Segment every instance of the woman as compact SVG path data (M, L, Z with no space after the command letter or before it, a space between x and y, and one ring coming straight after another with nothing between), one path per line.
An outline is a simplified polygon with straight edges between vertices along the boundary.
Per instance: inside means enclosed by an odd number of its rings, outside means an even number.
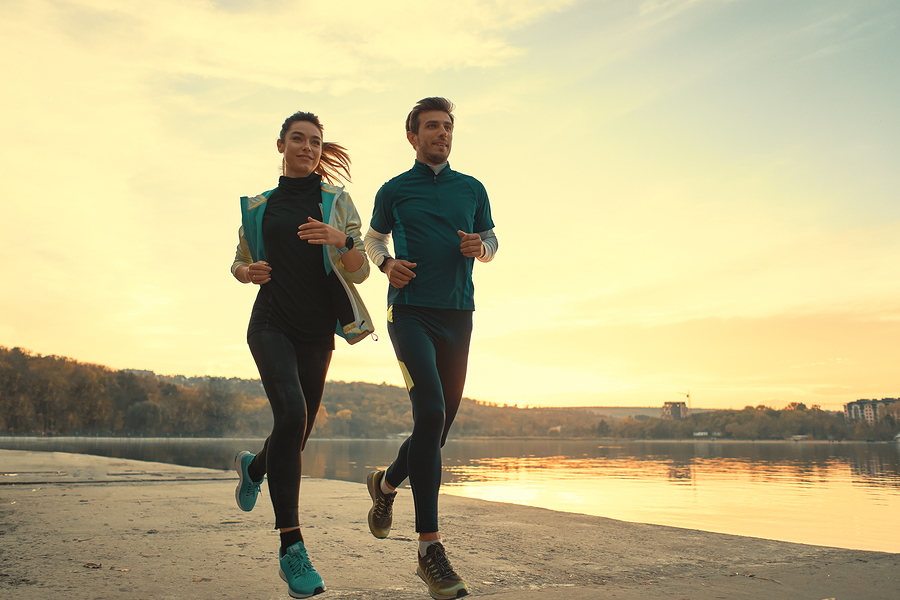
M236 255L231 271L239 281L260 286L248 328L248 343L274 414L274 427L259 454L242 451L234 458L240 481L234 497L243 511L253 510L265 474L276 518L275 527L281 531L280 572L294 598L305 598L325 591L325 585L308 558L300 528L298 511L302 453L318 412L337 333L353 345L374 331L370 318L353 284L366 280L370 267L361 245L360 218L348 194L331 182L339 178L349 180L349 156L341 146L323 141L323 129L316 115L299 111L285 120L276 146L284 158L278 187L253 198L241 197L242 223Z

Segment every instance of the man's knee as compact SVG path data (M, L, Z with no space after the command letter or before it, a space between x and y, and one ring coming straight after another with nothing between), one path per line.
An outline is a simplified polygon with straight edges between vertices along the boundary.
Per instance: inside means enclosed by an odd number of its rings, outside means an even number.
M425 408L417 411L415 417L415 422L414 427L421 432L436 436L443 434L445 419L445 414L443 410L438 408Z

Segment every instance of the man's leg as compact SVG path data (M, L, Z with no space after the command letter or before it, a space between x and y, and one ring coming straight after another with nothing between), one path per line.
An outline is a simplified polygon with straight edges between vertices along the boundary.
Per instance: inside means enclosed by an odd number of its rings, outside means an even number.
M460 404L466 380L468 357L472 331L472 311L447 310L443 316L440 340L436 347L436 364L441 384L445 407L445 422L441 439L441 448L445 444L449 430L454 420Z
M400 484L404 468L408 474L415 504L416 530L419 534L419 555L417 573L428 586L433 598L453 598L468 595L467 586L452 568L445 552L438 527L438 498L441 476L441 449L446 439L447 431L458 409L465 378L465 369L471 325L471 314L468 315L468 330L464 325L461 333L453 335L460 328L454 315L459 312L405 307L399 311L394 306L392 322L387 327L409 391L414 421L413 433L401 447L401 451L385 477L389 485ZM449 406L445 402L445 390L455 396ZM441 371L448 380L442 383Z
M412 435L403 444L396 460L387 471L386 482L392 487L397 487L408 476L413 495L416 515L416 531L420 533L437 533L437 498L440 484L441 466L440 445L445 419L443 393L437 367L437 359L431 321L422 310L403 306L394 306L392 321L387 326L410 396L414 423Z

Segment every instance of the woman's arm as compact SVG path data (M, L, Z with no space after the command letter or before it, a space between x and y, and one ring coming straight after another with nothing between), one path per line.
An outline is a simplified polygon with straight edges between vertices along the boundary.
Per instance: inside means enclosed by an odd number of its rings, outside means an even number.
M249 248L243 232L243 227L239 227L239 243L236 250L236 254L231 269L231 271L235 278L242 283L252 283L261 285L271 280L270 276L271 268L266 262L262 261L253 262Z
M368 277L370 270L368 261L363 251L362 237L360 231L361 220L348 194L342 192L336 200L332 210L337 211L338 223L345 217L342 230L332 227L325 223L310 218L308 223L299 226L298 237L314 244L332 245L339 249L345 248L347 237L351 237L354 243L352 249L341 254L337 266L346 280L353 283L361 283Z

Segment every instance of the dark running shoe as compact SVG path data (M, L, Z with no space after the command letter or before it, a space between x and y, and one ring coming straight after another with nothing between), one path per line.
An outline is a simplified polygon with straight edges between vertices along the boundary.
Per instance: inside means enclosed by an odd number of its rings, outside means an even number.
M454 571L446 555L445 549L441 543L436 543L428 546L426 556L418 558L417 575L428 585L430 595L436 600L447 600L455 598L460 598L468 594L468 589L466 584Z
M368 522L370 530L373 536L379 539L383 539L389 536L392 523L392 508L396 493L386 494L381 490L381 482L386 472L375 470L367 476L367 487L373 502L373 505L368 514Z

